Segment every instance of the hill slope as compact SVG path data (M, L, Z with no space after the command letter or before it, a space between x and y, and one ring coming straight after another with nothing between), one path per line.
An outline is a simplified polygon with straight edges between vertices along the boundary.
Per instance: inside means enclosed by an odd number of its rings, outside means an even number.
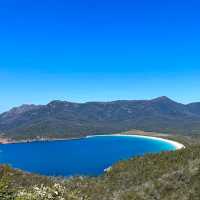
M46 105L23 105L20 107L14 108L0 115L0 133L3 133L7 136L15 138L33 138L37 136L54 137L74 137L91 134L100 133L108 133L128 130L133 129L138 129L148 131L154 131L170 133L179 133L183 134L188 133L200 133L200 103L195 103L186 105L178 103L166 97L161 97L151 100L124 100L109 102L97 102L75 103L64 101L53 101Z
M188 146L187 148L182 150L151 155L147 155L143 157L138 157L125 161L120 162L113 166L110 171L103 175L98 177L76 177L64 180L54 179L25 173L1 166L0 175L0 197L3 199L29 200L42 199L64 199L73 200L77 199L96 200L154 200L158 199L167 200L200 200L200 192L199 188L200 182L200 146Z

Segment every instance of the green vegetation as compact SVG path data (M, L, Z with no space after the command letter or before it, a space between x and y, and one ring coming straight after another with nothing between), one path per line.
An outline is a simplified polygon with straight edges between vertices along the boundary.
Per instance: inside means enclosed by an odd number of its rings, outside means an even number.
M24 139L34 139L39 137L52 138L68 138L79 137L91 134L113 133L117 132L126 131L133 129L173 134L199 134L200 130L200 103L195 103L186 105L178 103L166 97L162 97L151 100L133 101L94 102L84 103L75 103L63 101L53 101L46 105L39 106L33 105L24 105L10 110L10 111L0 114L0 134L5 137L19 140Z
M184 149L173 152L165 152L158 154L147 155L143 157L137 157L126 161L122 161L113 166L112 169L103 175L98 177L77 177L65 179L63 178L50 178L32 174L28 174L21 171L15 170L7 166L2 166L0 173L0 199L29 200L45 200L49 199L62 200L136 200L199 200L200 198L200 145L191 145Z

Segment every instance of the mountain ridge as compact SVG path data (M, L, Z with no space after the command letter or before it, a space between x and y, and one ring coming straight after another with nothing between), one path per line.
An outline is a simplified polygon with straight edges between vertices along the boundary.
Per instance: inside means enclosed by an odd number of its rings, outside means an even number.
M177 134L196 134L200 133L200 103L196 102L197 103L184 104L176 102L165 96L163 96L149 100L119 100L107 102L92 102L78 103L56 100L52 101L45 105L40 105L26 104L19 107L16 107L4 113L0 114L0 133L13 138L25 138L46 137L77 137L90 134L106 133L110 133L122 131L126 131L132 129L137 129L147 131L153 131Z

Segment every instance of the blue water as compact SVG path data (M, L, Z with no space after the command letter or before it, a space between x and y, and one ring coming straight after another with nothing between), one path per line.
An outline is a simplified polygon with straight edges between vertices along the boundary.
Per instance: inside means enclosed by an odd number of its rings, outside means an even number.
M166 142L143 138L124 136L123 137L117 136L96 136L98 137L93 137L74 140L69 140L45 142L20 143L16 144L0 144L0 163L5 163L10 165L15 168L44 175L60 176L83 175L90 175L95 176L103 173L104 169L121 160L127 159L134 156L143 155L147 153L154 153L164 151L175 150L174 146Z

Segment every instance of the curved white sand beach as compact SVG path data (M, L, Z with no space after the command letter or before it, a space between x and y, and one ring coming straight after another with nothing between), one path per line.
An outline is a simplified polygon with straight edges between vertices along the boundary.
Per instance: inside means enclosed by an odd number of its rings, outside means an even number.
M182 144L178 142L172 140L160 138L161 137L146 136L139 135L135 135L119 134L111 134L109 135L98 135L86 136L86 138L94 137L109 136L119 136L123 137L125 136L137 138L144 138L153 140L162 141L168 143L169 143L174 146L176 150L181 149L186 147Z

